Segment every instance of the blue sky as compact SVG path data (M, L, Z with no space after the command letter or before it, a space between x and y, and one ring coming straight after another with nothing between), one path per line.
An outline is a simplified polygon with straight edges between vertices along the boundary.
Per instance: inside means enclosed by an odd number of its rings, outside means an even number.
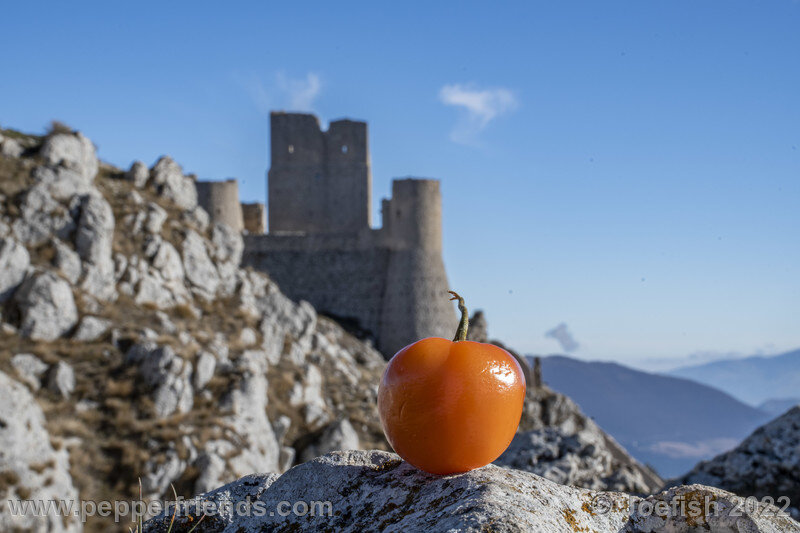
M452 3L200 3L10 3L0 21L0 45L4 55L0 81L0 125L40 132L52 118L63 120L93 138L103 159L126 168L134 158L150 163L166 152L203 179L239 178L243 200L264 200L269 109L314 111L325 121L345 117L369 121L373 165L375 222L380 198L389 195L391 178L408 175L441 178L444 200L444 253L451 284L467 298L468 305L485 309L492 335L527 353L559 353L559 342L544 334L563 322L579 344L574 356L663 366L723 353L772 353L800 345L800 21L800 1L725 1Z

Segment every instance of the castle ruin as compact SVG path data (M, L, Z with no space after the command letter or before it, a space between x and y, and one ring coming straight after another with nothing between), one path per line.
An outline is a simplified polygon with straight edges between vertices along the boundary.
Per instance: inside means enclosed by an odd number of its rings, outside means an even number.
M366 122L347 120L332 121L327 131L322 131L317 117L309 114L275 112L271 114L271 167L268 173L268 235L245 234L244 264L267 272L292 299L309 301L317 309L363 331L375 340L379 349L388 357L409 343L428 336L451 337L457 324L456 314L447 294L449 287L442 257L441 216L441 196L438 180L406 178L392 181L392 198L382 201L382 228L371 228L372 179Z
M332 121L327 131L323 131L316 116L310 114L273 112L271 116L271 167L268 173L268 234L263 231L263 204L239 204L236 182L198 182L199 201L212 217L244 232L243 264L266 272L291 299L309 301L315 308L375 341L379 350L388 358L404 346L428 336L451 337L458 322L447 292L449 286L442 258L441 195L438 180L407 178L392 181L392 198L381 201L382 228L371 228L372 179L366 122L347 120Z

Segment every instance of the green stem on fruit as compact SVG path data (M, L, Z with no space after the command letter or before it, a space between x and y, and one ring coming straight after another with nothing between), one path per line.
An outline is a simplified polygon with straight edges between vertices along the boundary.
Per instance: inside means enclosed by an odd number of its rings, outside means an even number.
M458 300L458 308L461 314L460 321L453 342L463 341L467 339L467 335L469 324L469 318L468 311L463 298L460 295L453 291L447 291L454 296L450 300Z

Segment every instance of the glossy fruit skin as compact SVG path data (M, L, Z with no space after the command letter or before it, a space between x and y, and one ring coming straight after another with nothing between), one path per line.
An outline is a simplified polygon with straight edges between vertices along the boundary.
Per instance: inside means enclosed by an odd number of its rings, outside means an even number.
M389 362L381 380L378 395L378 408L385 435L395 452L412 465L429 473L441 475L465 472L489 464L500 456L513 439L521 418L526 386L523 372L515 358L497 346L469 341L453 341L434 337L420 340L399 351Z

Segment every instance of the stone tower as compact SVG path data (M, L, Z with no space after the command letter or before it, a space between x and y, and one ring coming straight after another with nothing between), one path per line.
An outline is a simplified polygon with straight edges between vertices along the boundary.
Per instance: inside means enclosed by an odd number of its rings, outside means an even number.
M371 176L366 123L349 120L333 121L327 131L323 131L314 115L281 112L271 114L271 167L268 173L268 235L245 235L244 264L267 272L290 298L309 301L321 312L329 315L376 341L378 347L387 358L409 343L428 336L452 337L458 322L447 292L449 287L442 257L442 210L440 186L437 180L407 178L393 181L391 198L382 201L383 228L371 228Z
M268 228L271 233L293 232L324 233L354 232L371 225L371 176L366 123L347 120L333 121L327 131L321 131L317 117L308 114L273 112L271 116L271 167L268 173Z
M449 338L452 327L453 304L441 294L448 289L448 283L442 258L441 211L441 195L438 180L408 178L394 181L392 185L392 198L383 203L383 230L386 234L385 242L391 251L387 268L381 319L381 343L393 347L404 347L410 338L418 339L433 336L443 336Z
M238 182L234 179L229 179L224 181L197 181L196 186L198 197L198 202L209 214L214 222L223 222L236 231L242 231L244 227L242 209L239 200Z

